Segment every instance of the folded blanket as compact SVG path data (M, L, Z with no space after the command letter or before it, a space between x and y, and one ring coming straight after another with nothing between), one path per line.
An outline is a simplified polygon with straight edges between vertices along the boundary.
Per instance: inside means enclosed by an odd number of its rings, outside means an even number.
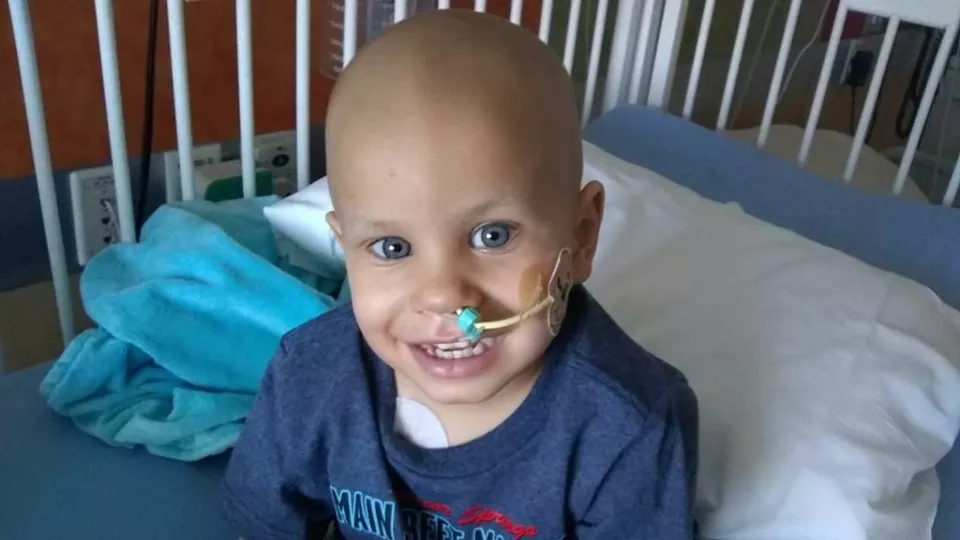
M335 301L323 291L337 291L340 283L318 283L307 275L295 276L278 253L272 230L262 215L262 207L276 199L269 197L220 203L194 202L161 207L144 226L141 243L114 245L90 261L81 278L81 293L85 308L99 327L85 332L71 342L42 383L41 392L53 409L71 418L80 429L108 443L125 447L143 446L153 454L179 460L195 460L224 451L234 443L266 367L284 333L331 308Z

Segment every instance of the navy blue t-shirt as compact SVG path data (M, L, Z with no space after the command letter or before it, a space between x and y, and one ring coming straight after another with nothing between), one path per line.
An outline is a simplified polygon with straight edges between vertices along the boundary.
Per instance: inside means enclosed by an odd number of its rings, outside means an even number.
M224 483L226 515L246 540L320 538L331 519L346 539L433 540L631 540L672 540L693 538L692 508L697 458L697 402L682 373L635 345L583 288L573 290L568 317L559 336L550 345L543 371L523 404L497 428L470 443L442 449L421 449L394 432L396 390L392 371L365 346L350 306L336 309L288 333L270 365L245 428L232 455Z

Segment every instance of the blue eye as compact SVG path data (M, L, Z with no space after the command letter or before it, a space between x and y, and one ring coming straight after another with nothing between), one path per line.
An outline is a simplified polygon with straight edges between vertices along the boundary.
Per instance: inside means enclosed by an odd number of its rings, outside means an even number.
M513 233L513 227L506 223L496 222L479 225L472 233L470 242L472 247L476 249L497 249L502 247L510 241Z
M398 237L386 237L377 240L370 245L369 250L373 255L380 259L387 260L395 260L404 258L410 255L412 249L408 241Z

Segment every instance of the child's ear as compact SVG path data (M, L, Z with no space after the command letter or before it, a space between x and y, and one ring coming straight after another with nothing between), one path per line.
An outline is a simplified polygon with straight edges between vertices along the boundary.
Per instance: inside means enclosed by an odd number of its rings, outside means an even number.
M603 185L597 181L590 181L581 189L578 206L579 220L575 230L576 249L573 255L573 277L576 283L584 283L590 276L592 272L593 261L596 253L600 229L603 217L605 195Z
M326 214L326 221L334 235L336 240L342 249L343 245L342 233L340 224L336 216L335 212L331 211Z

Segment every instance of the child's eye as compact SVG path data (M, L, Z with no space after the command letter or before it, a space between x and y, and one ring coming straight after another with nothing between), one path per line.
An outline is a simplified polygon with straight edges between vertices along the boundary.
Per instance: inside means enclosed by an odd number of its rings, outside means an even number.
M371 253L379 259L388 260L395 260L404 258L410 255L412 249L408 241L398 237L386 237L374 241L368 248Z
M473 232L471 236L471 246L476 249L495 249L500 248L507 244L511 239L513 232L513 227L506 223L496 222L479 225Z

